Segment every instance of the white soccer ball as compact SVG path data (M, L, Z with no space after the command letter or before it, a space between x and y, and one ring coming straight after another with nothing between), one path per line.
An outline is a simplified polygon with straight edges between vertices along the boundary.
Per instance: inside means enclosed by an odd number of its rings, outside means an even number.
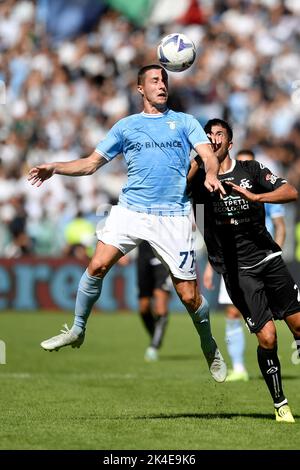
M158 59L161 65L166 69L173 72L178 72L183 71L190 67L193 63L195 59L196 55L196 49L194 44L186 35L179 33L174 33L168 35L163 38L159 44L157 49L157 53Z

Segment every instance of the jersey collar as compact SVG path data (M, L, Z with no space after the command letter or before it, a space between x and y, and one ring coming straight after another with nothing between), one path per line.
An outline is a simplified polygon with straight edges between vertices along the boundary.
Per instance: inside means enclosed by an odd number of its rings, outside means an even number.
M165 112L157 114L146 113L143 111L142 110L141 115L148 118L148 117L151 118L159 118L166 115L169 111L168 107L165 111Z
M236 163L236 160L229 159L231 160L231 164L230 168L226 171L221 173L220 175L228 174L228 173L232 172L235 167Z

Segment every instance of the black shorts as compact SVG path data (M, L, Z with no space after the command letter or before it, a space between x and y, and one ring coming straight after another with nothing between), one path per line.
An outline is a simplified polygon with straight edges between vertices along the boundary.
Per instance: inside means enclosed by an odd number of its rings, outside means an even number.
M223 276L228 293L233 303L241 312L251 333L258 333L266 323L273 318L281 320L292 314L300 311L300 294L298 288L290 274L281 256L277 256L265 263L263 263L254 268L223 273Z
M160 289L170 293L170 285L169 272L165 267L155 256L150 245L146 242L142 242L139 247L139 252L137 260L138 288L138 297L152 297L154 289Z

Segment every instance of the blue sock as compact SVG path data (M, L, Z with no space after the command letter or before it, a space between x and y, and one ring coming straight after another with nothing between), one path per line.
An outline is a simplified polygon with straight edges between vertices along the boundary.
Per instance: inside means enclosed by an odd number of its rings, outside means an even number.
M95 276L91 276L86 269L80 280L77 293L75 308L75 314L74 323L71 329L75 334L81 334L85 329L86 324L92 308L95 303L98 299L100 295L103 281L102 279Z
M233 369L240 369L244 368L244 359L245 341L243 329L242 327L242 323L240 319L228 319L227 317L226 322L225 338L229 355L232 362Z
M216 348L216 344L212 336L210 324L209 313L209 305L206 299L202 295L202 302L200 306L196 312L190 315L193 321L195 327L199 335L201 343L201 347L205 355L214 353Z

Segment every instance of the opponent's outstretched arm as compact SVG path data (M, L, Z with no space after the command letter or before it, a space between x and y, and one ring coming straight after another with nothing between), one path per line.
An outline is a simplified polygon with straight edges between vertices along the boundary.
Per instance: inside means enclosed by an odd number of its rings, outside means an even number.
M284 183L279 187L272 191L264 193L258 194L253 193L248 190L237 185L232 182L226 182L226 184L232 186L233 189L240 194L246 199L253 202L268 203L287 203L298 199L298 192L295 187L288 183Z
M78 176L91 175L98 169L108 162L106 159L95 151L87 157L67 162L56 162L48 164L42 164L32 168L29 172L28 181L30 181L32 185L41 186L44 181L50 178L55 174L65 175L70 176Z

